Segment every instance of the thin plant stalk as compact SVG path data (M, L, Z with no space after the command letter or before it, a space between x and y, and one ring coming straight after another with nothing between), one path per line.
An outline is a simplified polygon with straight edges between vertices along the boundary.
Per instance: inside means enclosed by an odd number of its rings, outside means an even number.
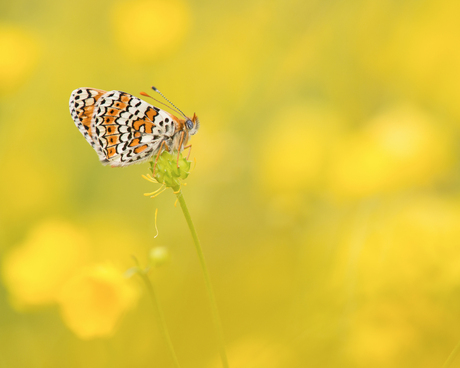
M447 368L450 367L451 363L453 362L460 350L460 341L453 350L447 359L443 366L443 368Z
M225 348L222 326L213 289L203 253L197 234L180 188L173 188L181 207L192 236L193 240L204 276L207 291L210 302L212 317L218 339L218 345L222 363L224 368L229 368L227 356Z
M176 368L181 368L179 363L172 343L169 334L164 316L158 300L152 283L148 276L144 271L141 271L138 273L143 280L150 295L151 296L155 311L157 315L157 318L160 323L160 329L162 333L170 352L173 361Z

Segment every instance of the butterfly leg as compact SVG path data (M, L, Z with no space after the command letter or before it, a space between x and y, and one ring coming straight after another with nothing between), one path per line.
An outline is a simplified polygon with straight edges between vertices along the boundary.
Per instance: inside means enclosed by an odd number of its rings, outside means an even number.
M177 161L177 168L179 168L179 157L181 150L181 148L183 141L185 133L183 132L181 132L181 137L178 148Z
M187 156L187 160L189 160L190 152L191 154L191 149L192 145L190 145L192 144L188 145L182 148L185 150L185 149L189 149L188 155Z
M157 156L155 160L154 166L153 167L152 176L156 175L155 174L155 171L157 163L158 160L160 155L162 152L163 146L165 145L165 141L162 141L162 143L160 145Z

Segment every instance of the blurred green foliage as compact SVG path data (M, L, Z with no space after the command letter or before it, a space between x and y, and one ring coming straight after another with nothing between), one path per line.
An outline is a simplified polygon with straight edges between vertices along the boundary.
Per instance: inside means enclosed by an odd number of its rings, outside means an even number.
M97 1L17 0L0 2L0 249L1 261L0 306L0 367L169 367L172 362L139 279L122 280L119 275L133 265L131 254L146 262L151 248L164 245L170 252L169 262L152 274L182 367L220 367L202 275L186 224L170 190L151 200L142 195L158 188L140 177L148 172L148 163L118 170L103 166L73 123L67 107L71 91L79 87L122 90L136 95L154 84L190 116L196 111L202 126L191 141L197 164L183 189L209 265L220 310L231 368L378 367L440 367L460 339L460 218L458 141L460 124L460 3L454 0L324 1L315 0L227 1L143 0ZM71 308L81 301L89 301L83 314ZM155 238L154 209L158 208L159 237Z

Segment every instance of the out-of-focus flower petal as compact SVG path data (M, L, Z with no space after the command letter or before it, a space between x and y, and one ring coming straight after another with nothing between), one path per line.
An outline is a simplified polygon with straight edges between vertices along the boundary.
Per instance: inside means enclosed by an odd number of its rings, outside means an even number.
M86 237L76 227L61 221L47 221L34 228L24 242L11 250L4 258L2 262L2 277L12 297L12 301L20 305L40 305L54 302L63 284L72 274L75 270L82 265L86 257L86 252L88 243Z
M335 156L331 163L331 167L329 180L332 191L340 197L348 197L357 198L392 192L410 187L428 185L438 180L446 173L453 163L450 139L438 129L434 121L417 109L406 107L398 107L385 112L371 120L363 130L351 136L337 147Z
M37 64L39 53L39 45L33 36L26 31L16 26L6 25L0 25L0 43L1 47L0 58L0 94L7 93L25 81L31 72Z
M190 18L189 9L183 1L179 0L138 0L136 1L127 1L117 4L113 10L112 19L115 37L116 42L128 57L139 62L148 62L156 60L163 57L176 49L185 36L189 28Z
M83 339L108 336L114 332L118 323L125 312L134 306L139 294L131 281L124 277L124 273L110 263L84 268L70 280L63 288L58 301L63 319L69 328L78 336Z

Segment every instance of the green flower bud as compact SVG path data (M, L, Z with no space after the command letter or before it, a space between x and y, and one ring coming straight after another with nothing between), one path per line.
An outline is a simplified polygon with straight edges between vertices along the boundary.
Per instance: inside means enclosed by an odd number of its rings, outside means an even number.
M167 248L163 246L157 246L159 247L152 248L149 253L149 258L150 262L148 262L154 266L160 266L168 262L170 257L170 256L169 252Z
M181 181L187 178L189 174L191 166L191 161L188 160L180 154L179 156L179 160L177 160L177 153L172 154L167 151L163 151L157 161L155 156L150 163L150 170L154 179L159 183L177 190L181 186Z

